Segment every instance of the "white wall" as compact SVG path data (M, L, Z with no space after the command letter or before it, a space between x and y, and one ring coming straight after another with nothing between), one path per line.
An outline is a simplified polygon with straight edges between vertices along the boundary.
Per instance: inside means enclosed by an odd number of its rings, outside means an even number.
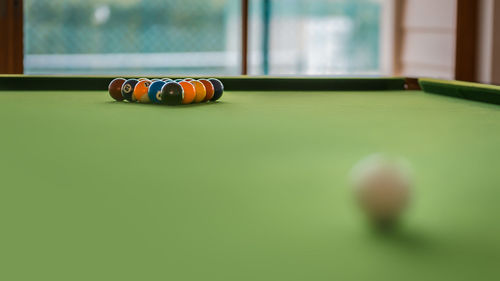
M422 77L431 77L447 79L454 79L455 57L456 5L456 0L406 0L403 9L402 35L401 42L400 74L405 76Z

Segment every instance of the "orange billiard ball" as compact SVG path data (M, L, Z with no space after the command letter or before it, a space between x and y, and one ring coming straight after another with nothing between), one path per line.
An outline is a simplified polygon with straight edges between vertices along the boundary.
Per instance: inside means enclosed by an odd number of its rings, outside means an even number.
M184 95L182 103L184 104L188 104L193 102L195 100L196 94L196 90L194 85L189 82L185 81L178 82L182 87L184 91Z
M108 87L108 91L111 97L117 101L122 101L125 99L124 98L121 92L122 87L126 80L127 79L121 78L117 78L113 80L112 80L109 85Z
M206 95L206 89L203 83L199 81L193 80L194 81L189 81L195 88L196 92L196 96L194 100L194 102L199 103L203 101L205 99Z
M149 80L141 80L135 86L133 94L135 99L140 102L145 103L149 103L150 101L148 95L149 86L150 86L152 82Z

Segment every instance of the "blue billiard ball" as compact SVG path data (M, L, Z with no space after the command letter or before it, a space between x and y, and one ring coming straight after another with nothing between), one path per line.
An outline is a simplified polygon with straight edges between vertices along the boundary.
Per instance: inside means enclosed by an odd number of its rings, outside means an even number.
M162 103L161 100L161 90L165 83L164 81L155 81L149 86L148 95L149 98L152 103L156 103L158 104Z

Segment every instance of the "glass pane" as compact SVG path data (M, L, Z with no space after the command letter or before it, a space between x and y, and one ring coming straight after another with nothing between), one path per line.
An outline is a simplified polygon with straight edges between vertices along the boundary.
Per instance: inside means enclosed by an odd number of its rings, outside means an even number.
M84 74L139 74L144 75L195 74L240 74L240 2L232 0L25 0L25 74L54 74L61 73Z
M253 0L251 6L251 26L250 31L251 36L250 73L254 74L295 75L325 75L329 74L346 75L371 75L380 73L380 52L381 16L383 0Z

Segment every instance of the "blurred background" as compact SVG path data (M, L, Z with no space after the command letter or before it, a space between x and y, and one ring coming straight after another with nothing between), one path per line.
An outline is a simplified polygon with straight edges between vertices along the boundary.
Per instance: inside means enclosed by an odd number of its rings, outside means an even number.
M241 46L241 2L233 0L106 0L25 0L25 72L33 74L52 73L188 74L238 75L241 68L240 50ZM381 72L379 51L380 41L380 21L383 1L373 0L320 0L316 1L300 0L253 0L249 4L250 74L376 74Z
M500 84L500 1L490 0L224 0L1 0L2 14L8 16L20 5L22 22L9 28L5 23L0 29L22 43L0 52L13 61L10 68L0 61L0 73L50 74L167 75L304 75L376 76L385 75L421 76ZM18 32L23 38L16 39ZM11 21L17 21L15 14Z
M25 0L25 72L34 74L43 73L79 73L102 74L110 73L125 74L143 73L148 74L198 73L217 74L239 74L239 58L240 6L237 0L149 0L145 1L131 0Z

